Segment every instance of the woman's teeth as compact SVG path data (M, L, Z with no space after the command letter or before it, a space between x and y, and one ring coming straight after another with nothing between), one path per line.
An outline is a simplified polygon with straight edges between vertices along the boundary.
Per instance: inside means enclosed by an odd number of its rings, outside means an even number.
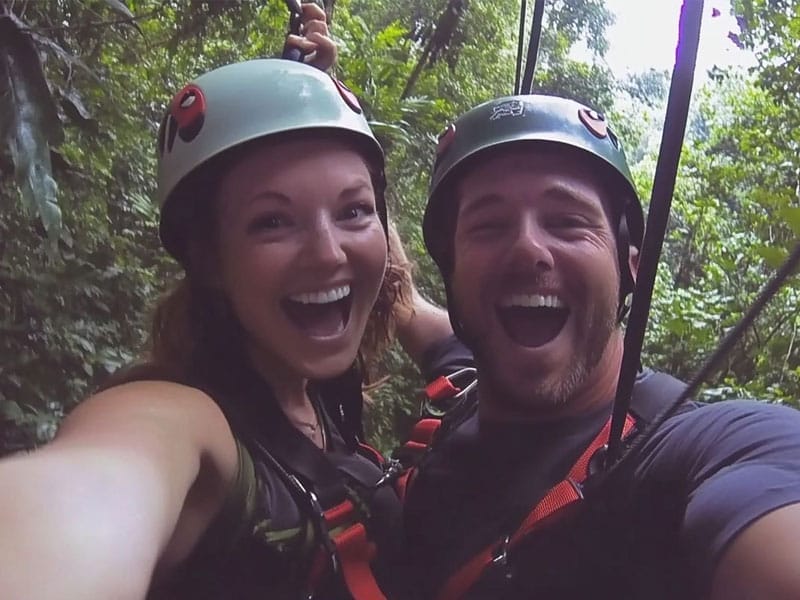
M292 301L304 304L326 304L338 301L350 295L350 285L345 285L326 291L322 291L296 294L288 297Z
M565 307L564 302L556 296L552 295L522 294L512 294L501 299L500 304L502 308L516 307L535 308L545 307L550 308L561 308Z

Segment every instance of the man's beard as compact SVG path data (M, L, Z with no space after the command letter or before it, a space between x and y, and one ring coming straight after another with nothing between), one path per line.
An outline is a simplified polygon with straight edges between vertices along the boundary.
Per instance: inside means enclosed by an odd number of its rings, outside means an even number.
M616 303L618 298L614 297L598 306L587 319L583 343L575 348L576 354L566 368L553 373L545 373L534 385L527 385L525 389L520 389L497 375L503 371L493 366L498 362L503 360L502 352L492 352L481 343L480 336L473 336L465 331L465 342L473 350L478 368L480 387L491 396L493 404L504 407L504 412L527 414L535 411L537 406L547 411L569 403L570 399L582 390L593 370L601 360L612 335L618 326Z

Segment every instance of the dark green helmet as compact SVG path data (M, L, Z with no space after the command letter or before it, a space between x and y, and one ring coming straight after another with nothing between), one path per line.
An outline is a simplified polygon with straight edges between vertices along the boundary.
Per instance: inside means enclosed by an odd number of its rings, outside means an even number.
M383 153L364 116L357 99L343 84L316 68L297 62L278 59L262 59L227 65L206 73L187 85L175 96L161 125L158 140L158 184L157 195L161 210L160 235L165 248L180 261L185 259L184 232L187 226L185 215L191 214L186 205L197 201L193 194L184 192L186 183L208 166L210 160L237 146L253 140L279 134L311 130L336 132L355 140L379 178L376 187L379 214L386 226L386 212L383 200Z
M635 246L640 247L644 231L643 213L620 141L608 126L603 115L574 101L560 97L539 95L520 95L500 98L483 103L464 114L441 134L423 224L424 239L429 252L445 275L450 269L448 253L452 241L447 233L453 229L443 219L454 219L454 212L447 209L453 198L449 192L464 163L503 145L527 142L561 144L585 152L588 160L595 161L608 171L614 188L619 191L617 198L623 208L629 239ZM624 273L628 271L627 264L621 267ZM627 247L624 255L627 263Z

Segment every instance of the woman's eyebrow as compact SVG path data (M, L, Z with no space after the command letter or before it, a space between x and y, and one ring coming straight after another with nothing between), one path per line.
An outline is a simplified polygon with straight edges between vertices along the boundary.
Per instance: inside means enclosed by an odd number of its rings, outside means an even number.
M256 193L247 200L248 205L260 200L275 200L282 204L291 204L292 200L288 195L272 190L267 189L265 190L261 190Z
M344 189L340 192L339 197L345 199L361 195L365 191L372 193L374 192L370 181L361 180Z

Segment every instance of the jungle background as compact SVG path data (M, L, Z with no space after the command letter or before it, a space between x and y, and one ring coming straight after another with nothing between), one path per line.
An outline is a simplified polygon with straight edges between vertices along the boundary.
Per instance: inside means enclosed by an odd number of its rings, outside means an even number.
M150 310L158 296L179 278L178 266L159 248L154 188L156 131L169 98L195 75L229 62L279 54L287 25L287 9L281 0L0 0L0 455L33 446L52 437L61 418L108 375L142 353ZM753 68L714 68L695 92L643 361L688 379L743 313L800 235L800 12L797 0L734 0L732 8L740 29L730 34L730 42L755 52ZM438 274L425 253L419 229L436 135L456 114L481 101L510 92L514 76L520 0L327 0L341 56L335 72L357 93L389 156L390 209L416 266L416 282L427 296L443 304ZM655 69L616 79L604 61L613 16L600 0L549 0L534 91L567 95L605 110L625 144L643 200L649 198L670 74ZM800 291L795 280L783 288L702 392L707 400L748 396L797 406L800 395ZM414 419L421 390L419 374L396 346L385 354L383 371L392 377L375 391L367 417L369 436L381 449L390 449Z

